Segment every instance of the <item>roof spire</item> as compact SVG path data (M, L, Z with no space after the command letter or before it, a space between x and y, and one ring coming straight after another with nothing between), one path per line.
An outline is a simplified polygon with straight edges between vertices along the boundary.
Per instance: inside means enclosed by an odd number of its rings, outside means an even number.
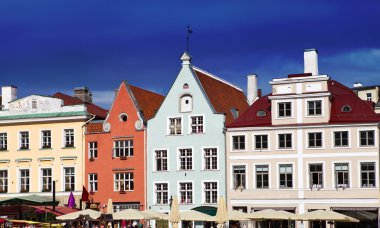
M191 63L191 55L186 51L185 51L181 58L182 62L182 65L190 65Z
M187 28L187 41L186 52L189 52L189 42L190 34L192 34L192 30L190 29L190 25L188 25Z

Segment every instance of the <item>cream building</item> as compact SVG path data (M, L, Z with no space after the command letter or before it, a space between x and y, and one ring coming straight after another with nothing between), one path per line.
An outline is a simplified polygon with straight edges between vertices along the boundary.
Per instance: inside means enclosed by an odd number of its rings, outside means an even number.
M13 86L2 87L2 110L0 110L0 200L31 194L36 194L44 196L52 196L53 182L55 180L56 197L60 204L66 204L69 195L72 191L79 207L79 199L81 195L84 177L84 126L90 118L103 118L106 111L92 104L87 88L79 88L76 92L77 97L72 97L64 94L58 93L51 97L32 95L16 100L17 88ZM80 98L87 98L84 103ZM87 93L87 97L83 96L83 92Z
M360 83L355 83L353 88L351 89L363 100L373 102L372 104L374 105L376 114L377 113L380 114L380 85L368 86L364 86Z
M229 209L236 209L249 212L270 208L287 210L296 213L303 213L317 209L333 210L351 215L360 212L365 213L373 219L360 225L377 228L377 217L379 205L379 123L380 119L373 109L355 95L352 90L324 75L318 73L317 51L312 49L304 51L305 73L271 80L272 93L266 96L255 98L251 107L234 122L228 126L226 137L227 163L227 193ZM296 222L297 227L311 227L309 223ZM346 227L347 224L336 224L336 227Z

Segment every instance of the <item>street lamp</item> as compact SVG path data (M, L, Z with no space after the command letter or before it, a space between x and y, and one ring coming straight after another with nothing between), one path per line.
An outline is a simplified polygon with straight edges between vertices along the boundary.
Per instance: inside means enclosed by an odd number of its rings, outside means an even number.
M169 204L171 210L173 198L171 194L171 196L169 200Z

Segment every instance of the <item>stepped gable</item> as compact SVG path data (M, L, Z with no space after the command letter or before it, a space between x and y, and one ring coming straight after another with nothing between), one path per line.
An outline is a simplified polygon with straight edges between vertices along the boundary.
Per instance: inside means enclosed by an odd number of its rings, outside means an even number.
M128 85L133 93L133 95L137 101L138 105L143 113L144 115L145 120L148 120L154 117L157 111L161 105L165 97L159 94L146 90L140 88L132 85Z
M249 127L271 126L272 125L271 120L271 102L269 99L270 94L269 94L262 97L261 97L257 100L236 120L227 126L228 128ZM265 112L265 116L259 116L257 115L259 111L263 111Z
M97 118L104 119L106 116L108 111L96 105L91 103L87 103L78 98L64 94L60 92L56 92L52 97L62 99L64 102L64 106L76 105L80 105L85 104L87 108L87 112L88 112L91 114L96 115Z
M347 123L370 122L379 122L380 118L374 111L373 104L362 100L349 88L334 80L328 80L328 89L331 93L331 114L329 123ZM352 110L348 112L343 112L343 107L348 105Z
M232 113L231 109L238 109L239 113L243 113L249 106L246 98L243 91L239 88L215 76L195 67L192 67L203 88L207 96L210 101L216 112L223 113L226 115L226 124L229 124L234 121L233 113Z

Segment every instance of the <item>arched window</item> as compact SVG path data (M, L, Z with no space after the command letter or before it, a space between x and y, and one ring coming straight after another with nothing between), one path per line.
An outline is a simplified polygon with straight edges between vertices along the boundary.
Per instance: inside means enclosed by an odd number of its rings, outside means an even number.
M192 110L192 96L188 94L181 96L180 101L180 111L183 112L191 112Z
M342 107L342 112L351 112L352 109L351 108L349 105L346 105Z

